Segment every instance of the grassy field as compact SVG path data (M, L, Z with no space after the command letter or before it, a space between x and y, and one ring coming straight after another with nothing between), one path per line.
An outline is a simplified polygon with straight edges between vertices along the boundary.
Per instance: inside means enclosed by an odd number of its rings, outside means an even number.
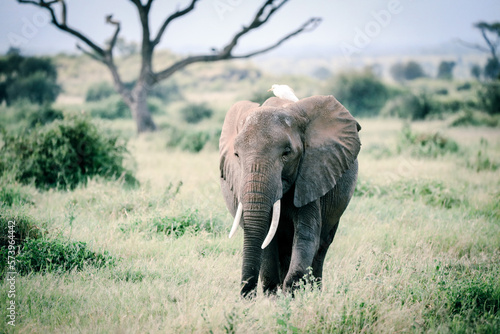
M384 333L407 332L470 333L492 333L500 331L500 175L497 169L500 162L500 132L491 128L448 128L443 121L412 123L412 132L437 131L457 142L458 150L432 156L418 154L410 150L400 149L402 122L394 120L362 120L359 187L344 216L325 263L323 290L305 289L294 298L279 293L277 297L263 297L261 291L255 301L240 300L239 289L243 237L241 231L232 239L226 238L231 222L219 189L218 152L209 147L196 154L166 148L166 134L162 131L131 138L128 145L141 187L128 189L119 182L97 178L73 191L40 191L30 186L16 185L30 200L2 208L7 214L31 217L44 232L44 238L85 242L95 252L107 251L116 261L115 265L98 268L90 266L68 272L33 273L16 277L16 327L9 326L6 321L9 284L3 279L0 288L1 317L0 332L35 333L340 333L363 332ZM119 121L114 128L133 129L132 121Z

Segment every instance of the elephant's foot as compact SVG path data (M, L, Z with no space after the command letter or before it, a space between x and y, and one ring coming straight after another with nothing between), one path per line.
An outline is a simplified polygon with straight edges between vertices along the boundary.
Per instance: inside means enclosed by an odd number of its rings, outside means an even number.
M312 289L317 287L321 289L321 277L317 278L312 275L311 271L307 270L302 271L297 271L293 273L288 273L287 277L286 277L283 285L283 289L287 292L294 294L294 292L303 287L307 288Z

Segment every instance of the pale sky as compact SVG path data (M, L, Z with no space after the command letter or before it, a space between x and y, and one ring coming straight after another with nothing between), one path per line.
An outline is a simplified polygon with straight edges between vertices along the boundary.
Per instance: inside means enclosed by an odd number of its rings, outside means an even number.
M346 48L360 53L369 52L389 52L403 48L429 48L445 43L451 44L458 38L473 42L483 42L479 31L471 26L478 21L500 21L500 1L495 0L311 0L291 0L274 15L268 24L242 38L240 44L234 53L248 51L271 44L287 33L297 28L310 17L320 16L324 20L315 31L302 34L288 41L273 53L299 52L306 56L324 55L346 52ZM262 1L238 0L201 0L193 12L171 23L159 46L180 53L208 53L211 47L221 48L244 24L248 24ZM40 54L63 52L77 53L74 38L52 26L48 21L48 12L29 4L18 4L16 0L1 0L0 5L0 53L5 53L10 45L20 47L23 53ZM68 7L68 22L75 28L81 31L100 44L111 36L114 28L104 23L107 13L122 22L121 36L129 40L140 41L140 33L138 17L132 2L125 0L66 0ZM151 11L151 29L154 34L164 18L178 8L183 8L190 2L185 0L174 1L156 0Z

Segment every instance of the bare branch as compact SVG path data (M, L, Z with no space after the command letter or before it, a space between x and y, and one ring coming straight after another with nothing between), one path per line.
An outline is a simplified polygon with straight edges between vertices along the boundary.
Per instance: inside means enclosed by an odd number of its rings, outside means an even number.
M310 31L316 28L321 21L321 18L311 18L302 25L301 27L282 38L274 44L266 48L243 55L233 55L229 52L223 51L221 53L213 55L206 55L192 56L179 61L168 68L154 75L155 82L158 82L167 78L177 71L193 63L200 62L211 62L223 60L249 58L253 56L267 52L277 47L290 38L306 31Z
M468 42L460 39L456 39L456 41L466 47L478 50L484 52L488 52L491 51L487 48L481 45L473 43Z
M87 55L95 60L96 60L102 63L106 63L105 62L104 58L100 57L100 56L85 49L81 46L78 44L76 44L76 48L82 52L83 53Z
M289 0L284 0L277 5L273 5L274 0L268 0L262 6L256 14L251 24L247 27L243 27L242 30L235 35L230 43L223 49L222 53L226 56L230 57L232 51L238 42L239 38L251 31L259 27L268 21L272 15ZM268 11L267 15L263 18L260 17L267 11Z
M60 2L62 7L61 12L62 24L65 25L67 24L67 13L66 4L64 0L58 0L58 2Z
M43 0L38 1L38 2L30 0L18 0L19 3L27 3L35 5L42 8L46 8L49 12L52 18L52 22L55 26L61 30L65 31L72 35L76 37L86 44L101 56L104 56L104 52L102 48L101 48L87 37L78 31L68 26L66 22L66 7L64 1L56 0L46 2ZM52 8L52 4L61 2L63 11L62 15L64 20L61 22L58 20L53 7Z
M496 57L496 49L498 45L496 45L492 42L491 42L486 33L486 29L482 28L481 27L481 31L482 35L489 47L489 51L491 52L493 57Z
M106 22L108 23L116 26L116 29L114 34L111 40L110 41L107 51L110 55L116 43L118 35L120 31L120 22L112 19L112 15L108 15L106 18Z
M191 11L195 8L195 5L198 0L192 0L190 5L184 9L183 10L179 10L174 13L167 18L162 25L155 38L152 43L153 47L154 48L160 41L168 25L175 19L185 15ZM150 4L149 1L148 4Z
M149 12L150 9L152 4L153 0L148 0L147 4L144 6L147 11Z
M277 47L290 38L299 34L305 31L312 31L321 23L322 19L320 18L311 18L306 22L298 29L287 35L274 44L266 48L256 51L243 55L238 55L229 57L232 59L249 58L254 56L260 54L267 52Z

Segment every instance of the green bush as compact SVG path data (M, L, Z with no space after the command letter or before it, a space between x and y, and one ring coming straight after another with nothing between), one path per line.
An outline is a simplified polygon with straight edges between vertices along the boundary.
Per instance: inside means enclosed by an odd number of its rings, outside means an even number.
M109 178L117 178L123 176L127 184L133 185L137 183L131 172L125 168L123 164L127 151L124 143L120 143L117 137L102 131L84 115L77 114L68 116L63 120L58 120L43 127L38 127L29 133L22 135L11 135L3 132L4 145L0 150L0 172L11 171L15 174L16 179L23 183L33 182L37 188L46 189L50 188L67 189L73 189L79 184L86 184L88 178L98 175Z
M391 66L390 70L391 74L396 81L413 80L421 77L425 77L425 74L420 64L414 61L410 61L406 63L398 63Z
M23 247L16 258L17 262L17 270L19 274L24 275L34 272L59 272L57 273L69 272L73 270L81 270L87 266L93 266L99 268L107 266L114 266L117 260L106 251L101 253L90 250L86 243L82 242L72 242L60 240L52 240L30 239L24 243Z
M273 92L269 92L266 90L258 90L253 93L253 94L249 99L250 101L262 104L269 98L274 96Z
M438 71L437 78L449 80L453 79L453 70L456 64L456 62L452 61L441 61L438 67Z
M124 233L135 232L145 232L149 234L162 234L176 238L178 238L186 234L197 234L202 231L213 233L224 231L226 226L218 220L206 219L201 216L198 210L189 210L188 212L175 216L154 217L145 221L137 220L131 223L123 224L118 228Z
M477 152L475 156L472 158L469 156L466 157L466 167L470 169L474 170L478 173L482 171L495 171L500 168L500 164L490 158L488 152L488 148L489 144L486 139L482 138L480 142L480 148Z
M38 111L30 113L27 118L28 119L29 127L32 128L38 125L44 125L52 122L56 120L60 120L64 118L63 112L59 109L55 109L48 105L44 105L39 107Z
M12 102L25 99L33 103L43 104L44 103L49 103L55 101L61 90L60 86L54 81L48 80L45 74L41 72L37 72L27 77L19 78L7 86L6 91L8 98L7 103L11 104Z
M88 104L89 108L89 112L92 117L96 117L113 120L114 119L128 119L132 118L130 109L127 105L119 95L112 95L108 97L98 101L94 102Z
M27 129L31 129L37 125L42 125L47 124L57 119L63 119L63 113L61 110L55 109L46 103L41 105L32 103L27 100L19 100L12 104L11 106L5 107L0 112L0 122L10 129L15 129L20 130L17 132L22 132Z
M211 109L205 104L194 104L190 103L183 107L180 111L183 120L189 123L194 124L198 123L204 119L212 117L213 113L212 109Z
M213 132L213 133L206 131L189 130L185 131L175 127L169 127L168 132L167 147L176 147L182 149L180 150L196 153L200 151L205 147L207 143L218 141L221 132ZM214 146L218 148L218 145Z
M458 90L456 91L466 91L471 89L472 88L472 84L469 82L465 82L462 84L458 85L456 89Z
M0 182L0 208L16 205L33 204L32 195L24 189L21 185L17 184L4 183L2 179Z
M99 118L112 120L117 119L128 119L132 118L132 114L130 109L120 96L115 94L101 100L88 103L89 112L92 117L99 117ZM147 103L149 111L153 114L158 114L162 108L160 99L154 98L148 98Z
M177 238L187 233L191 233L195 234L202 230L207 230L205 231L211 232L210 226L204 221L199 218L199 214L197 210L196 210L180 216L174 217L157 217L152 219L148 224L153 232L166 234Z
M496 275L483 275L479 276L475 273L470 277L464 278L459 280L452 285L448 286L446 290L450 309L453 314L461 314L465 316L474 318L482 315L486 313L493 315L498 315L500 311L500 281Z
M187 132L180 144L180 148L185 151L187 151L195 153L201 151L210 138L209 133L202 131L194 131L192 132Z
M376 185L368 180L359 180L355 189L354 196L365 197L372 197L389 196L393 198L402 200L409 199L416 201L420 200L427 205L449 209L462 205L465 200L453 189L451 189L441 182L430 180L402 180L393 182L389 185L383 186Z
M402 95L390 100L385 104L380 113L383 116L396 117L413 120L421 120L426 118L426 116L439 111L439 105L426 93L415 94L411 93L410 94Z
M478 97L480 101L480 108L490 114L500 114L500 81L494 81L496 82L487 83L483 84L482 88L478 92Z
M469 109L466 109L455 118L450 124L451 127L464 126L483 126L494 127L499 126L500 122L500 118L481 112L477 111L475 112Z
M435 157L450 153L454 153L458 152L459 148L458 144L453 140L438 133L416 133L412 131L409 125L405 125L400 133L398 137L397 149L398 153L407 152L414 156Z
M164 103L169 103L175 101L183 100L184 98L177 83L173 80L168 80L167 82L155 85L148 93L148 97L154 97L160 99Z
M104 81L97 83L89 87L86 94L86 97L85 102L100 101L106 99L113 95L116 95L117 93L114 88L113 85L108 82Z
M371 71L366 70L362 72L343 73L336 77L328 84L326 93L334 95L354 116L377 116L389 97L391 92Z
M23 57L16 52L0 58L0 103L5 100L8 105L20 100L27 100L31 102L40 104L54 102L61 90L60 86L57 83L57 71L55 66L49 58Z
M9 245L8 230L9 232L9 222L16 222L13 224L11 223L14 234L15 247L20 246L28 239L37 239L42 237L46 223L35 220L32 216L21 214L14 214L5 208L2 208L3 213L0 213L0 248L7 248Z

